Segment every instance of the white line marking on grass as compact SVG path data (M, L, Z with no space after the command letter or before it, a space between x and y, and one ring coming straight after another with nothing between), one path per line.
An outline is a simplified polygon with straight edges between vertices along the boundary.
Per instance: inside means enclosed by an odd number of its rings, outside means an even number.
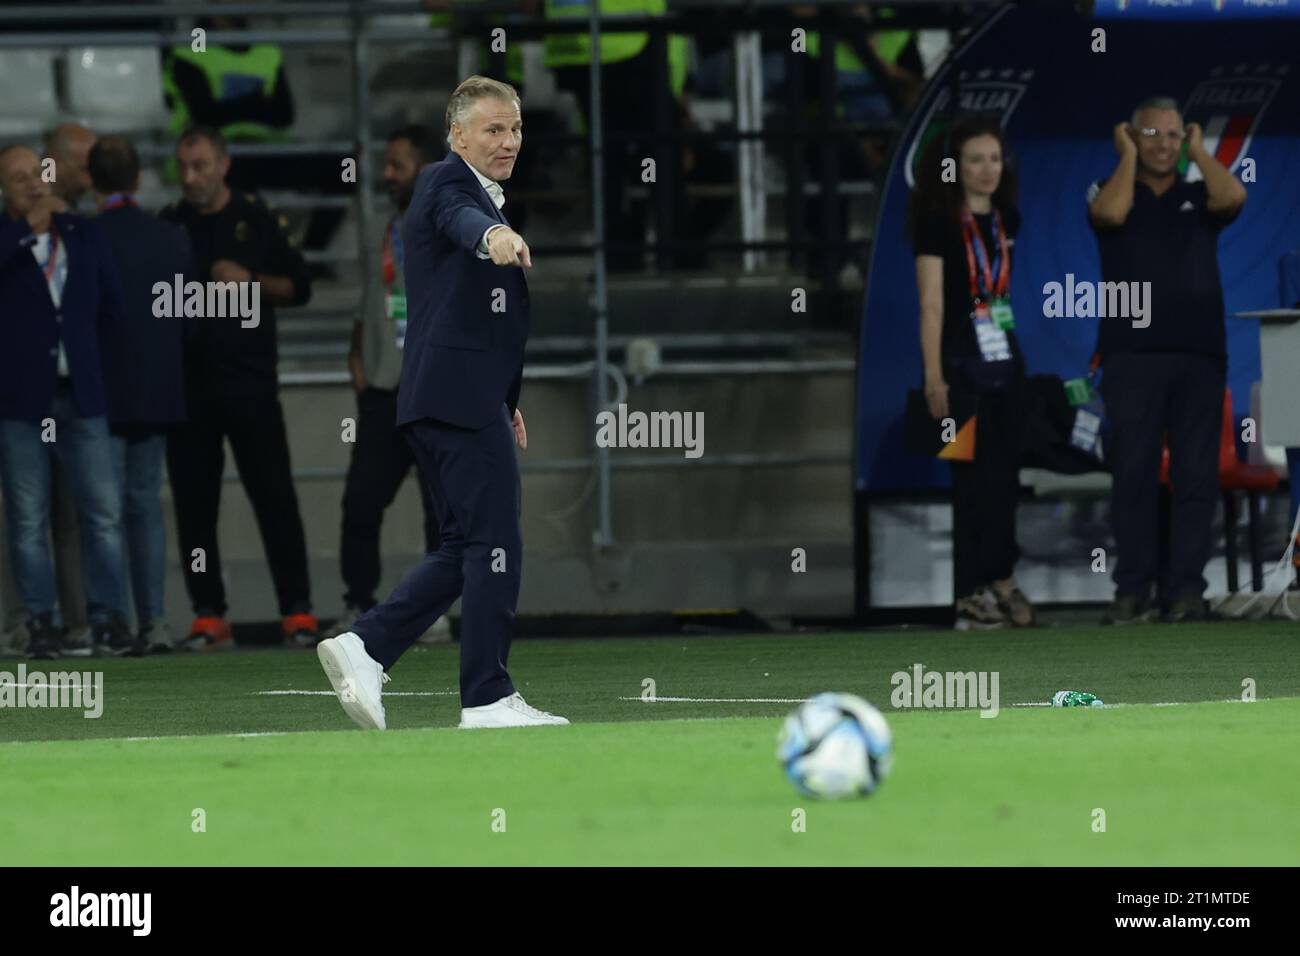
M650 698L638 697L621 697L617 699L624 701L643 701L647 703L672 702L711 703L777 703L788 704L805 702L808 698L789 699L785 698L700 698L655 696Z
M218 737L231 738L245 738L283 736L301 733L309 733L313 731L282 731L278 732L244 732L220 734L188 735L136 736L121 738L85 738L92 739L122 740L128 742L152 741L161 740L199 739Z
M337 696L334 691L312 690L300 690L288 689L253 692L254 695L265 696L326 696L333 697ZM382 691L382 697L419 697L442 696L458 696L459 691L436 691L406 692Z

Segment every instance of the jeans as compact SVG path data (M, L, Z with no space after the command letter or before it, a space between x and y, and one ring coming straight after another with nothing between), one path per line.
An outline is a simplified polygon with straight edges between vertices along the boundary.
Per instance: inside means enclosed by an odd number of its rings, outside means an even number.
M0 484L3 488L11 558L18 589L31 617L51 613L56 624L63 623L57 607L54 571L49 544L49 521L51 502L51 454L57 455L68 476L76 502L82 545L82 571L87 603L87 616L92 626L106 621L111 614L125 612L121 522L122 502L113 465L108 424L105 417L79 418L68 380L63 379L56 390L49 415L55 424L48 430L40 424L14 419L0 419Z
M164 617L164 583L166 552L166 541L161 499L161 488L167 436L161 431L140 431L127 434L113 434L111 439L115 478L122 491L123 534L125 547L123 566L129 570L129 579L136 615L137 628L142 629Z

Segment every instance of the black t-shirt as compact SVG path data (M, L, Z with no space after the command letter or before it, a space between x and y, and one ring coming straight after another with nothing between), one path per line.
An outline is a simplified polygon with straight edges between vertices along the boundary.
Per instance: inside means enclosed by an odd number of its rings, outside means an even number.
M1135 184L1133 205L1123 226L1107 229L1091 224L1099 244L1103 282L1149 283L1149 297L1143 296L1149 312L1140 322L1151 321L1148 327L1134 327L1134 317L1104 317L1099 320L1098 349L1103 356L1120 352L1182 352L1202 354L1226 361L1224 302L1217 255L1218 234L1232 219L1212 216L1208 211L1205 182L1187 183L1179 179L1159 197L1142 181ZM1101 184L1094 182L1086 197L1090 204Z
M1024 373L1023 359L1014 330L1006 332L1012 358L1008 367L995 369L988 366L1004 364L984 362L971 316L972 306L968 263L960 223L936 215L923 218L918 224L914 242L914 254L939 256L943 261L943 325L941 343L941 359L949 385L964 384L982 390L1002 384L1010 377L1019 379ZM991 266L998 252L991 213L973 214ZM999 211L1008 239L1009 268L1014 266L1013 244L1022 221L1018 209L1012 206ZM1028 304L1012 301L1013 310L1021 322L1027 313Z
M301 254L290 245L277 219L258 198L232 190L231 199L220 212L204 215L184 200L163 209L159 217L183 225L191 237L196 280L210 282L212 262L227 258L255 274L292 277L295 289L295 304L304 304L310 296L310 276ZM258 326L244 327L238 317L189 319L186 352L187 388L195 395L263 392L276 389L277 343L275 310L263 288L259 299Z

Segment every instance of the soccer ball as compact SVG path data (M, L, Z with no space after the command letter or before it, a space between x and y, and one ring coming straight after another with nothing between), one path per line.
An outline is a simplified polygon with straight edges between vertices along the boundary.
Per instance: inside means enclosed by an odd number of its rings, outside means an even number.
M805 702L787 718L779 738L777 755L788 777L801 792L810 796L832 799L872 794L890 772L893 760L892 735L883 715L868 702L854 695L828 692L817 695Z

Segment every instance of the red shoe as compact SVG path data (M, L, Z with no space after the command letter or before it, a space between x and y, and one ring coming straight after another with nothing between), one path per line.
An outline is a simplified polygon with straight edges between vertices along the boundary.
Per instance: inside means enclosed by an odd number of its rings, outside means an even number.
M285 642L296 647L307 648L315 647L320 641L318 618L309 613L299 613L285 616L282 621Z
M227 649L233 647L233 637L230 625L224 617L214 616L204 616L195 618L188 636L182 643L183 647L189 650L203 652L219 649Z

